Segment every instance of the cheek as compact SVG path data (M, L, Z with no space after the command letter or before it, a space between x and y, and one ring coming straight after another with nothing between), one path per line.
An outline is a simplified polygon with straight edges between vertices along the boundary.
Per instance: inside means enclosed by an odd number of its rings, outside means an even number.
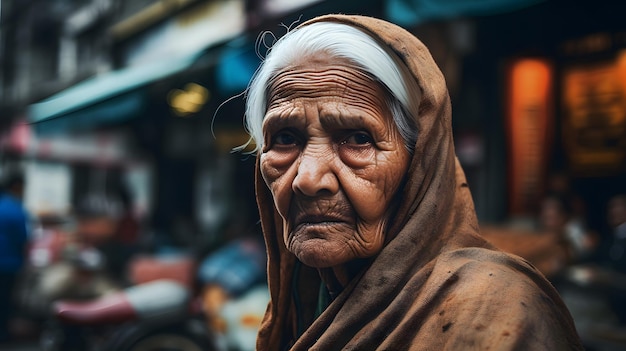
M383 185L383 181L379 179L365 178L358 178L345 188L346 193L354 207L357 214L360 218L368 222L372 222L380 217L388 203L387 197L388 193Z
M358 146L344 145L340 145L337 149L337 153L341 161L349 167L355 169L361 169L367 167L371 160L375 158L375 152L374 147L370 146Z
M376 164L372 166L355 173L355 178L351 180L346 180L345 184L348 184L345 190L360 219L368 224L373 225L385 220L393 201L394 201L408 167L408 151L406 155L391 155L395 157L380 158Z
M261 173L266 184L270 190L274 199L275 205L280 214L285 218L288 212L289 204L291 197L291 186L296 173L295 161L297 157L291 157L291 161L283 155L275 155L277 153L269 152L261 154L260 165Z

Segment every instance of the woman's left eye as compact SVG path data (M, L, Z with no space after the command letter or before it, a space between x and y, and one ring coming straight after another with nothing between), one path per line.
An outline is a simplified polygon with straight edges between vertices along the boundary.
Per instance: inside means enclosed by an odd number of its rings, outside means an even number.
M368 133L362 132L356 132L351 134L340 143L343 144L347 144L362 145L369 144L373 143L373 139Z

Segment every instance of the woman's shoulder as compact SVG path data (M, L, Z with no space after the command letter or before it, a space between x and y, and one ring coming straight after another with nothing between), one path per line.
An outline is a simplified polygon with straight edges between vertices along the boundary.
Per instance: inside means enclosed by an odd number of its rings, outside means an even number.
M540 308L544 308L546 303L550 304L554 303L561 305L562 303L558 293L544 275L525 259L505 252L487 248L472 247L453 250L441 254L434 267L432 273L433 277L440 276L447 280L454 281L454 289L465 299L488 299L493 303L503 303L510 304L513 299L518 299L521 306L531 307L538 304Z
M438 285L439 297L442 301L440 307L442 311L454 311L454 321L473 332L465 337L478 338L482 335L488 339L520 343L531 349L579 349L579 340L569 311L552 285L539 271L522 258L499 251L485 248L463 248L441 254L434 266L431 276L431 281ZM545 348L538 345L552 345Z

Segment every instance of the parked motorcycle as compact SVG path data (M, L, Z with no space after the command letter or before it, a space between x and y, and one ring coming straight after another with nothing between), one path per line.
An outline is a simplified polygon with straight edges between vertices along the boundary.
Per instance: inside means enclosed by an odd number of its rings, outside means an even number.
M134 286L106 293L92 300L60 299L53 304L51 317L42 334L41 345L43 351L198 351L240 351L253 350L257 331L269 298L265 277L265 254L262 242L245 239L235 240L212 251L198 262L189 254L172 253L166 250L156 255L135 257L129 265L128 278Z
M265 254L262 242L248 239L239 239L222 246L206 255L199 263L187 254L164 254L153 256L138 256L130 263L128 277L135 285L91 300L81 301L62 299L54 303L51 322L47 324L42 339L42 351L157 351L161 350L176 351L241 351L254 350L256 334L269 299L269 295L265 281Z
M46 328L41 339L41 351L184 351L209 351L216 350L213 332L207 328L207 324L199 304L193 298L188 288L182 284L172 280L162 279L141 284L89 301L59 301L54 304L53 311L54 318Z

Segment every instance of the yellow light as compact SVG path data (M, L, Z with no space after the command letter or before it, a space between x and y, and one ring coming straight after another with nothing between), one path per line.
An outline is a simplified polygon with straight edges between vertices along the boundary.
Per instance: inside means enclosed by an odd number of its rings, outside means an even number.
M174 89L168 93L167 98L169 104L175 114L180 117L185 117L197 112L206 104L210 97L210 92L204 87L196 83L188 83L183 90L179 89Z

